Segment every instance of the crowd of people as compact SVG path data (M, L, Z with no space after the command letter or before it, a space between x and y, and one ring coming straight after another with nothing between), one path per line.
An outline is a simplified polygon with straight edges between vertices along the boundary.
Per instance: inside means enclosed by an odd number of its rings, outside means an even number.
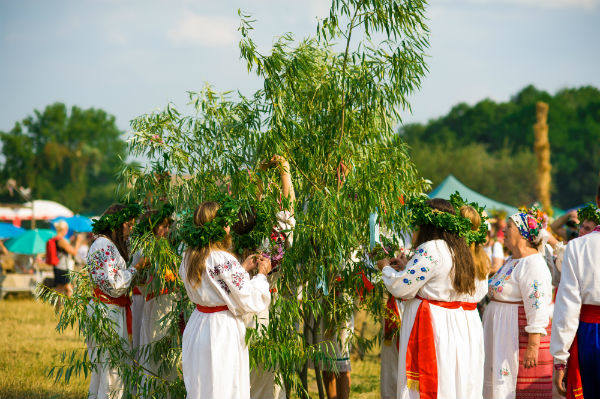
M385 319L381 351L381 398L476 398L495 399L518 398L552 398L555 393L572 398L600 398L600 334L600 240L600 186L596 203L579 211L580 237L574 238L559 229L576 215L571 214L550 226L543 211L526 209L490 225L481 209L454 197L450 201L437 198L409 202L414 232L410 249L374 262L381 271L371 277L382 280L389 293L387 307L393 316ZM245 328L268 323L278 261L252 248L241 256L232 252L231 230L252 228L232 222L238 218L237 211L227 200L202 202L190 216L176 223L186 249L177 275L166 279L180 278L195 309L183 330L181 367L188 398L280 398L286 396L270 371L250 368L248 347L245 342ZM168 288L157 295L148 292L136 276L153 261L141 252L131 254L128 243L131 233L143 228L158 237L168 237L173 221L173 208L164 203L141 214L140 206L119 204L109 207L94 225L95 239L88 250L86 266L95 290L87 309L91 316L102 302L114 329L125 341L131 334L133 347L147 345L167 334L161 321L175 299ZM117 397L125 388L116 369L96 351L97 345L91 338L88 342L92 370L89 398ZM282 192L292 206L279 212L272 230L284 250L293 245L294 195L288 163L278 156L271 161L280 169ZM328 398L348 398L350 391L349 347L340 344L334 355L338 367L323 372ZM150 370L159 371L150 355L136 360ZM61 251L70 254L78 249L65 243ZM166 378L176 378L176 370L162 371Z

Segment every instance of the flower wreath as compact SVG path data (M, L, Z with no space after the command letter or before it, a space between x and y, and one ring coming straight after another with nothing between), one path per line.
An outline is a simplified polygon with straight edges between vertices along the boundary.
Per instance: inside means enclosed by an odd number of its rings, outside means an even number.
M220 207L216 214L215 218L209 222L198 227L194 222L194 210L188 210L184 215L181 223L179 227L179 235L181 239L189 247L204 247L210 244L223 240L226 234L224 228L227 226L231 226L238 220L240 207L238 203L229 196L225 196L220 200L215 202L220 202Z
M157 210L156 212L151 214L147 217L142 217L135 226L133 230L132 235L136 237L141 237L148 232L152 232L155 227L165 219L171 217L175 209L173 205L169 203L163 203Z
M92 232L95 234L99 234L108 230L114 231L118 229L126 222L132 219L134 219L142 213L142 207L138 204L134 203L132 204L125 204L125 208L115 213L102 215L99 219L92 221Z
M581 224L584 220L590 220L600 226L600 209L593 204L588 202L584 207L579 209L577 214Z
M485 243L487 234L487 226L485 222L487 218L483 213L484 208L475 203L465 203L467 202L456 192L450 196L450 202L455 210L456 214L452 214L431 208L426 202L428 198L424 196L412 197L407 200L406 204L410 210L410 224L414 227L416 226L430 224L464 238L467 244L481 244ZM472 224L470 220L460 215L460 208L464 205L468 205L472 207L479 213L481 220L481 224L478 230L472 231Z

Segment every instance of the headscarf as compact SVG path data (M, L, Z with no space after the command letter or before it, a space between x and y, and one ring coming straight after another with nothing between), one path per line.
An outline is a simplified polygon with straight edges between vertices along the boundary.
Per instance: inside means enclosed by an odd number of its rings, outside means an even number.
M509 217L517 227L522 237L529 241L531 243L535 245L539 244L542 240L542 236L540 233L543 228L543 222L537 217L533 214L528 212L519 212Z

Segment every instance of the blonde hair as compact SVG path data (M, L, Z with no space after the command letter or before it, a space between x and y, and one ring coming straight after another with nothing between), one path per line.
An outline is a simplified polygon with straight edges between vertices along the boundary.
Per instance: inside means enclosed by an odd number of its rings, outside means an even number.
M490 259L480 244L471 243L469 247L475 266L475 275L478 280L482 280L487 279L489 272L490 274L491 266ZM463 205L460 209L460 215L470 220L472 225L470 230L477 231L480 227L482 222L479 214L476 209L468 205Z
M52 224L57 232L62 231L68 231L69 227L67 222L65 220L61 219Z
M231 236L227 233L223 240L213 243L212 242L205 246L201 247L189 247L186 252L185 257L186 276L191 285L195 287L201 282L206 266L206 261L211 251L219 250L226 251L231 247ZM208 223L214 219L220 207L219 203L215 202L203 202L197 209L194 214L194 225L199 226Z

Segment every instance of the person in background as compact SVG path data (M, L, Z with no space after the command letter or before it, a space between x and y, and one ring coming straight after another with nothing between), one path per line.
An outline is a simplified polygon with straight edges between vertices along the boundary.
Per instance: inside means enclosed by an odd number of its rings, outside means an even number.
M56 231L56 236L51 240L55 240L58 262L54 267L54 280L56 290L62 293L68 297L71 297L73 293L73 287L70 280L69 272L73 270L75 262L74 258L76 257L79 249L83 241L83 236L78 234L76 237L74 247L66 238L69 228L67 222L63 220L60 220L53 224Z
M577 228L579 221L577 215L577 210L572 210L559 217L551 223L550 227L553 232L558 235L561 240L567 242L572 239L577 237L579 233Z
M541 245L542 222L529 212L519 212L509 218L505 234L505 243L512 255L489 281L489 294L491 301L484 314L485 366L484 399L491 399L533 398L552 398L552 372L551 357L547 346L550 339L550 327L552 288L550 271L538 249Z
M600 237L600 227L596 226L591 232L569 242L565 250L562 275L556 299L554 317L552 327L553 332L550 344L550 351L554 359L555 374L554 383L560 394L569 398L600 398L600 392L600 304ZM598 186L597 205L600 205L600 186Z
M80 266L82 266L86 263L87 253L89 249L89 245L91 236L88 232L88 234L80 234L83 238L76 255L75 258L75 263Z
M500 242L493 238L492 225L488 223L487 242L483 245L483 249L487 255L489 259L490 263L490 271L492 274L497 272L504 262L504 252L502 244Z

